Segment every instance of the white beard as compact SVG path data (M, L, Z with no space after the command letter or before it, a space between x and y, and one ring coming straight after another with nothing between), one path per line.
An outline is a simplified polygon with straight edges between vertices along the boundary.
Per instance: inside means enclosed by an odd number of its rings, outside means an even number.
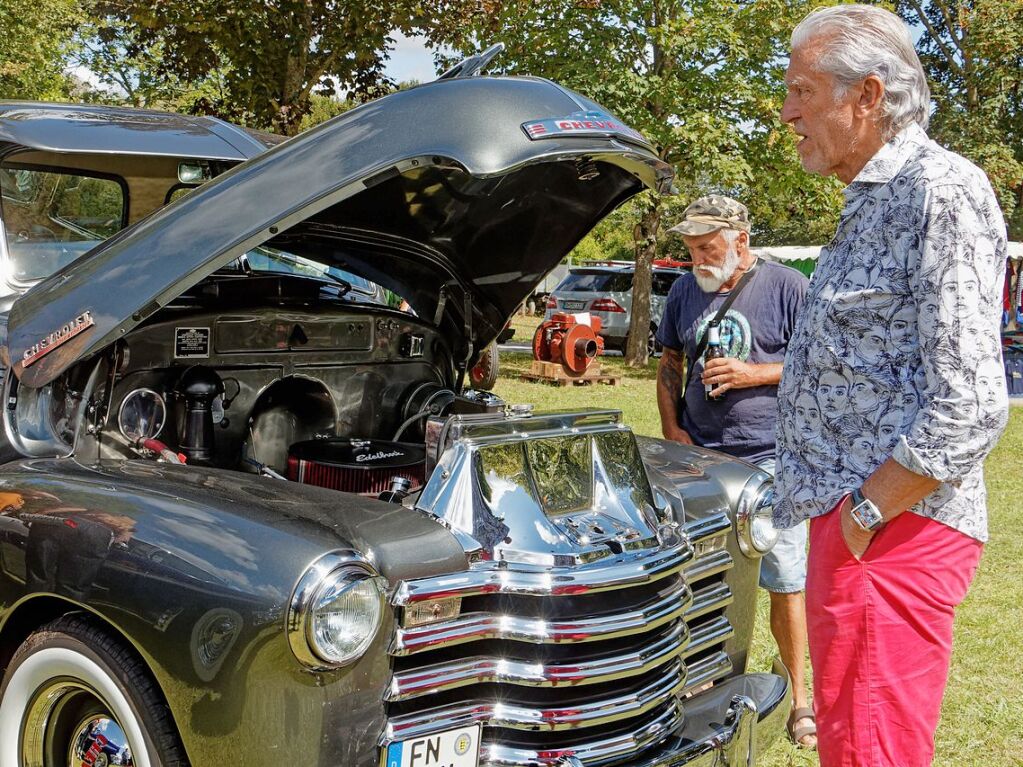
M710 266L695 267L693 272L699 287L705 293L716 293L735 273L739 265L739 255L734 245L730 245L727 250L724 263L720 267Z

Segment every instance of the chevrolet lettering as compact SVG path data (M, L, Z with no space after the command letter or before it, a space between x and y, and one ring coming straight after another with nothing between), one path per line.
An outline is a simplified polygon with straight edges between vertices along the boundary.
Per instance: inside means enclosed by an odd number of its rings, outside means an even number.
M617 135L632 140L645 141L641 134L602 111L579 111L561 118L551 118L531 121L521 124L524 131L531 140L556 137L567 134L608 136Z
M65 324L60 329L49 334L44 338L27 349L23 354L23 365L28 366L50 352L58 346L76 336L88 328L93 326L94 322L90 311L85 311L72 321Z
M644 190L670 191L673 173L644 138L597 104L545 79L477 76L491 52L459 64L435 82L395 92L284 142L208 118L90 106L0 103L0 290L0 348L5 404L0 416L0 767L118 765L405 767L700 767L747 764L784 729L791 691L784 672L749 669L758 572L764 545L741 521L771 511L772 479L754 467L712 451L635 435L616 410L584 409L545 413L469 388L470 372L538 282L606 215Z

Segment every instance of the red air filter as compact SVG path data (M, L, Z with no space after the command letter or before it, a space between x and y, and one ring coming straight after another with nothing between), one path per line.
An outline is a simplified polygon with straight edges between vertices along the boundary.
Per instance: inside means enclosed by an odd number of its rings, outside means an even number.
M302 441L290 446L287 473L290 480L374 497L391 487L391 479L396 476L404 477L412 482L411 492L420 488L425 480L425 446L415 444L364 439L338 439Z

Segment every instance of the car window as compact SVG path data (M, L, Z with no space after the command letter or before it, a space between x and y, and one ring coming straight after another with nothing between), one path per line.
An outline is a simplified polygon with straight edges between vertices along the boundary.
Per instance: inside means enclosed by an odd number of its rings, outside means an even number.
M192 185L188 185L180 184L173 187L168 193L164 204L169 204L185 196L194 189L199 187Z
M9 164L0 165L0 194L7 247L12 263L11 277L18 282L35 281L54 273L121 229L126 219L127 201L126 187L121 179L84 174L80 171Z
M655 295L666 296L674 283L682 273L681 271L674 271L672 272L654 272L652 276L652 291Z
M632 289L632 272L614 272L599 270L590 271L582 270L570 272L556 288L556 292L563 291L592 292L604 293L609 292L626 292Z

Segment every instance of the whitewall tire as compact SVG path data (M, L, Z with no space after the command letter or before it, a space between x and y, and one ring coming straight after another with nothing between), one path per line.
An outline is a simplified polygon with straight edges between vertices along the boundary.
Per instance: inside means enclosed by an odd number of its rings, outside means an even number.
M165 705L145 668L131 650L102 627L78 616L65 616L33 633L18 649L7 668L0 691L0 767L78 767L82 764L121 765L128 767L181 767L188 764Z

